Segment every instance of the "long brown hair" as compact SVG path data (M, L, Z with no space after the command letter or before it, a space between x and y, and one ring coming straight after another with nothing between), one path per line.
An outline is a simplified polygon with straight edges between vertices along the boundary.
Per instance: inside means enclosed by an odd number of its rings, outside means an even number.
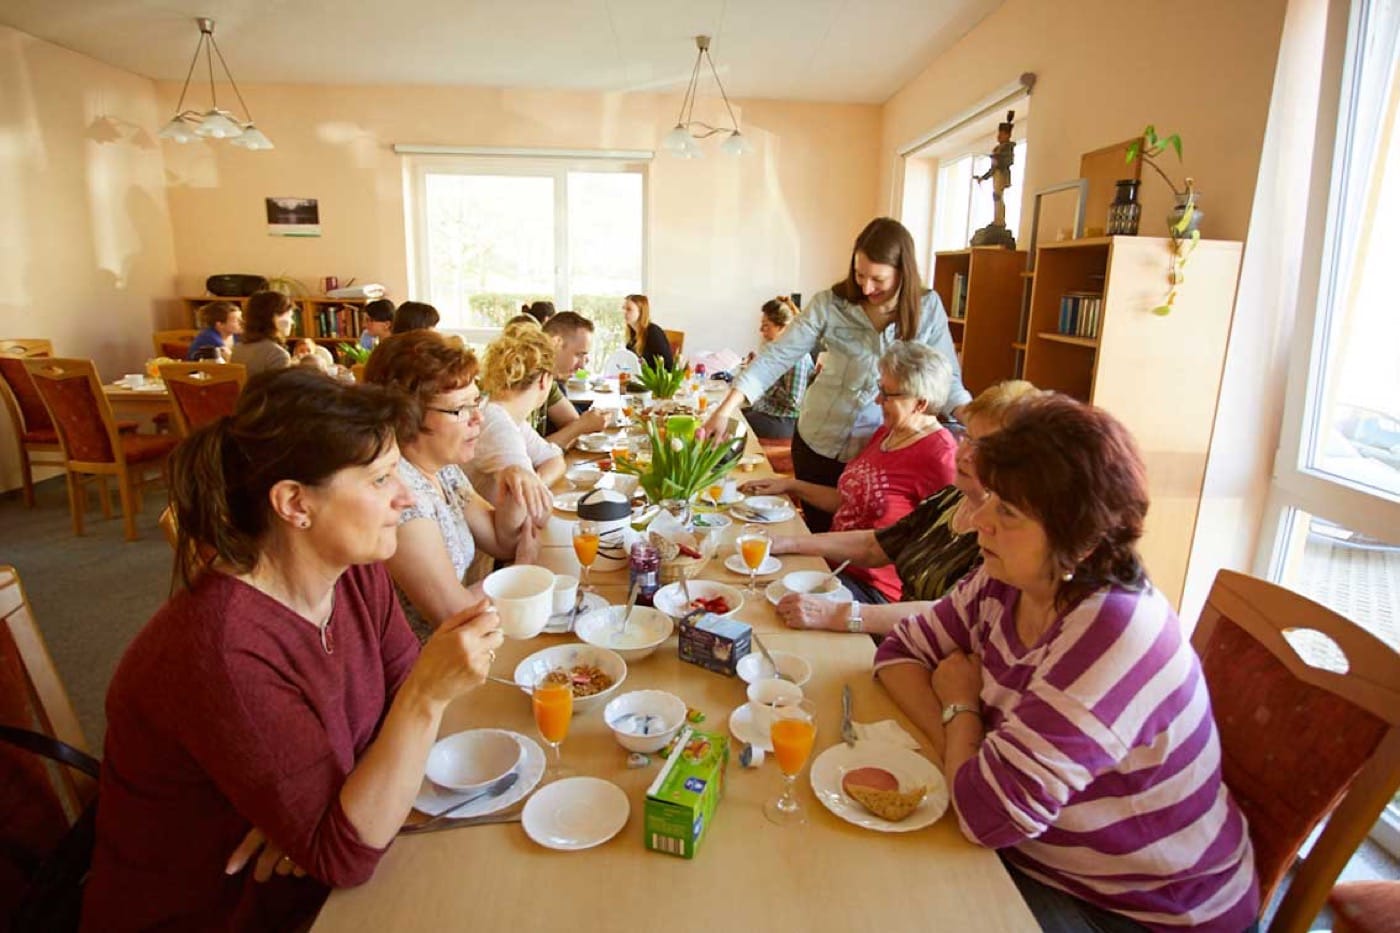
M637 305L639 312L638 320L635 328L631 325L627 325L633 336L631 348L638 357L642 357L645 351L646 335L651 321L649 301L646 295L636 294L625 295L625 300Z
M855 261L856 253L861 253L872 262L895 267L899 277L899 290L896 302L897 340L914 340L919 328L921 317L922 284L917 265L916 250L912 237L906 228L894 218L880 217L871 221L857 237L853 247L847 277L833 286L832 291L836 296L849 302L858 304L864 302L864 295L856 280Z
M295 306L288 296L280 292L269 290L263 290L256 293L249 298L244 309L244 331L242 339L244 343L255 343L269 339L280 345L286 344L283 335L278 331L275 319Z
M345 467L370 464L390 446L402 422L418 422L415 404L397 392L378 386L347 384L312 368L294 367L261 374L250 381L240 396L235 412L195 431L170 455L170 499L178 527L176 558L178 574L188 588L214 560L241 574L255 567L274 522L269 493L277 483L288 479L314 487Z

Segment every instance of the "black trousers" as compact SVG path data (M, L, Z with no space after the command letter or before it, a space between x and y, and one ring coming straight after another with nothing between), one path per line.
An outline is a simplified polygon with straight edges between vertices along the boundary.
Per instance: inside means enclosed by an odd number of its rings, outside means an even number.
M795 432L796 418L782 418L749 409L744 409L743 414L754 434L760 438L784 440L792 438Z
M821 455L808 446L799 430L794 432L791 452L795 477L800 480L816 484L835 488L845 465L841 461ZM830 530L832 514L816 508L810 504L804 504L803 509L807 525L812 533L823 533Z

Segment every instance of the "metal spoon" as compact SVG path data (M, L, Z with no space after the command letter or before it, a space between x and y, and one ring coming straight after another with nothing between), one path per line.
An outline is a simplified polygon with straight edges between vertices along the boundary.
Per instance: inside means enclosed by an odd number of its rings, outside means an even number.
M759 637L756 631L752 637L753 644L757 645L761 653L771 666L774 672L773 677L790 682L795 682L793 678L780 670L776 661Z
M852 561L848 559L844 561L833 570L831 570L827 576L831 581L836 581L839 587L838 575L848 567Z

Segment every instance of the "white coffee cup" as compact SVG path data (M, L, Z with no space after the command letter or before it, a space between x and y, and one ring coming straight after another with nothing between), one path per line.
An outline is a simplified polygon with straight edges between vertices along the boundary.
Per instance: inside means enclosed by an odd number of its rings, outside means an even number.
M554 599L555 574L543 567L520 565L497 570L488 576L483 584L486 595L491 599L501 620L501 632L508 637L526 640L538 635L548 623Z
M554 578L552 608L554 614L566 613L572 610L577 594L579 579L571 575L557 574Z
M136 374L127 374L122 377L121 384L126 387L132 389L139 388L144 385L146 376L137 372Z
M752 683L746 688L755 727L766 735L771 727L775 709L797 703L803 698L802 688L791 682L776 678L766 678Z

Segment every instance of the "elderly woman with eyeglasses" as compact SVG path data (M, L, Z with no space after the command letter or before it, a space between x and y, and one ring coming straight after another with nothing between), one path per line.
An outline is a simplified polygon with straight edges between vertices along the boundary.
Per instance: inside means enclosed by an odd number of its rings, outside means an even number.
M413 501L400 513L395 554L386 561L412 629L424 641L440 623L484 598L479 584L467 586L463 579L479 548L494 557L528 563L536 558L539 544L527 497L534 491L533 475L512 467L502 476L506 493L495 508L474 491L461 466L472 461L482 430L476 356L456 339L431 330L417 330L385 339L376 349L366 367L365 382L394 388L418 401L420 420L400 428L398 473Z
M868 530L892 524L913 511L917 504L954 481L957 442L938 420L938 413L946 403L952 381L952 371L944 356L926 344L898 341L879 359L878 398L884 421L864 449L844 467L836 488L787 477L752 481L741 487L745 493L776 495L791 493L833 515L832 528L835 532ZM902 586L894 566L851 566L840 578L861 602L879 604L900 599Z

